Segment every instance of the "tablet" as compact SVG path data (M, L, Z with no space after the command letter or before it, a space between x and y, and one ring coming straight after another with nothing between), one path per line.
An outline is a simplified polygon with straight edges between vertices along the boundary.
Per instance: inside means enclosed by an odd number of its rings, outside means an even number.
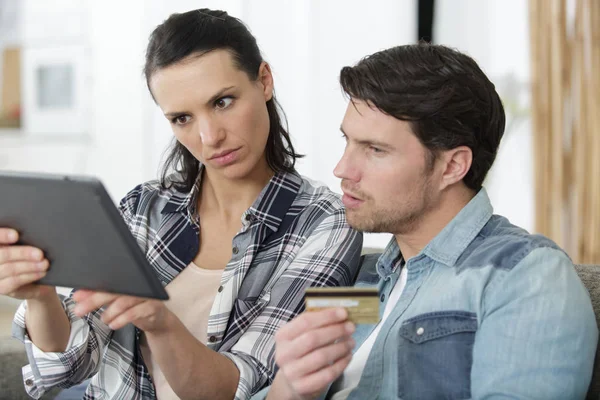
M47 285L89 289L165 300L169 297L158 278L101 182L94 177L66 176L12 172L0 172L0 227L15 228L20 234L20 244L32 245L43 250L50 263L48 274L38 282Z

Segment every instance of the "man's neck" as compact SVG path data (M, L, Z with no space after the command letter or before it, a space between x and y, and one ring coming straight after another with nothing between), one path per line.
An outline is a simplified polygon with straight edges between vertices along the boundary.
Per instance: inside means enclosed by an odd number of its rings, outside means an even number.
M443 194L436 207L428 211L417 220L412 228L409 232L398 233L394 235L403 257L407 261L418 254L430 241L434 239L471 200L475 195L472 190L465 187L454 187Z

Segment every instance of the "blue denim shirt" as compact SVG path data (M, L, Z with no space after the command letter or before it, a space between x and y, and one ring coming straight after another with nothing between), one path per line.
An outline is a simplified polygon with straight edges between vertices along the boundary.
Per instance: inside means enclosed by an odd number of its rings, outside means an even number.
M417 255L406 262L407 282L402 294L378 335L370 354L358 385L347 399L383 399L584 399L590 382L598 334L590 299L568 256L550 240L542 236L529 234L493 212L487 193L483 188L458 215ZM377 286L380 292L382 314L390 293L399 275L401 253L393 238L376 263L365 260L355 286ZM374 325L359 325L355 333L356 350L374 329Z

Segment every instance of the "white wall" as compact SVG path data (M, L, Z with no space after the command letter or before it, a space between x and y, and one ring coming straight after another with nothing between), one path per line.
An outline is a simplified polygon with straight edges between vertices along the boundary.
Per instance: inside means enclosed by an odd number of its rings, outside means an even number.
M528 13L527 2L520 0L437 0L438 11L435 34L440 43L455 47L471 55L496 85L502 97L508 77L512 74L518 85L519 91L502 101L516 101L523 107L529 107L529 90L528 85L530 73L529 50ZM506 216L514 223L530 231L534 229L534 197L532 137L530 122L526 117L514 130L507 131L502 141L496 161L485 183L496 213ZM507 113L507 123L513 116Z
M182 11L204 6L221 8L244 20L257 38L265 57L271 64L275 77L277 94L287 114L291 133L297 149L308 156L299 163L299 172L323 182L339 193L339 180L333 176L332 170L343 151L343 142L339 133L339 127L347 103L339 87L338 78L341 67L351 65L367 54L396 45L412 43L416 40L416 0L373 0L368 2L340 0L318 1L314 0L298 1L260 0L249 3L232 0L227 2L207 1L190 1L162 2L162 18L154 20L152 26L164 19L169 12ZM500 80L511 71L525 85L529 76L527 3L520 0L437 0L436 5L436 41L462 50L474 57L493 81ZM529 229L533 227L533 190L531 138L529 124L524 122L517 130L508 133L502 143L496 164L488 178L486 186L494 204L496 212L507 216L515 223ZM154 138L153 161L157 162L171 136L168 125L158 109L154 108L152 114ZM384 246L390 235L371 235L365 237L365 244L371 246Z
M203 7L224 9L245 21L255 35L274 72L277 94L287 114L294 143L299 151L308 155L299 165L299 172L326 183L339 193L339 183L331 171L344 149L338 129L347 103L339 88L338 79L340 67L353 64L366 55L387 47L415 42L416 36L416 0L326 0L167 0L87 1L86 23L73 25L89 34L92 88L90 94L89 142L75 144L63 143L64 152L56 152L56 169L98 175L105 183L114 199L118 199L137 183L156 177L161 156L172 137L169 125L149 96L141 73L148 36L154 27L174 12ZM436 40L472 54L494 82L501 80L511 70L520 82L526 83L529 76L527 6L523 0L437 0L436 5ZM496 165L486 183L497 212L508 216L512 221L530 230L533 225L533 198L531 138L529 124L525 122L516 130L507 134L502 144ZM388 235L368 235L364 243L370 246L384 246L388 239ZM29 169L45 170L51 165L51 155L46 155L43 162L29 163ZM46 0L26 0L33 9ZM12 164L3 162L0 156L0 168L10 168ZM60 0L57 4L71 4L75 0ZM41 154L45 145L35 142ZM0 148L5 142L0 131ZM34 153L27 160L36 160ZM20 144L27 147L27 139Z
M323 182L339 193L339 179L334 177L332 171L344 148L339 128L346 106L346 101L339 87L338 80L339 72L342 66L351 65L367 54L401 43L412 43L416 34L416 4L414 0L374 0L367 2L336 0L323 1L311 0L301 1L261 0L249 2L233 1L226 2L208 1L190 1L162 2L162 18L151 21L157 23L170 12L187 10L205 6L223 9L243 20L255 35L266 60L271 64L275 80L276 94L286 113L293 141L298 151L307 156L298 163L298 172ZM158 161L171 137L169 126L157 107L149 110L153 124L154 147L153 160ZM372 246L384 246L390 235L368 235L364 244Z
M131 0L125 1L105 0L101 2L92 1L90 6L91 24L92 74L93 78L92 99L92 125L93 149L89 165L89 172L99 176L106 184L113 197L116 201L137 184L154 176L148 172L152 168L151 161L152 149L144 112L146 96L142 72L146 40L143 29L146 2L142 0Z

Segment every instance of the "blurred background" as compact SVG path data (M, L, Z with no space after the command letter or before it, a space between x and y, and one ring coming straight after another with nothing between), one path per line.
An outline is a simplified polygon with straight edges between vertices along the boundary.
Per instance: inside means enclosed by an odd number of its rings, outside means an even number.
M164 151L173 140L169 124L149 95L141 72L149 33L172 13L205 7L225 10L247 23L274 72L276 93L286 112L295 149L308 156L299 162L298 171L340 192L339 183L332 172L345 147L339 128L347 103L337 82L341 67L354 64L366 55L392 46L414 43L421 39L451 46L472 56L496 85L507 112L507 127L495 164L484 184L498 213L531 232L545 234L562 246L576 263L600 263L600 0L125 0L0 0L0 170L32 171L96 176L102 180L115 202L140 182L157 178ZM9 364L10 353L24 358L20 344L7 338L18 301L0 295L0 366ZM390 235L366 234L365 247L384 248ZM18 369L2 372L6 381L21 383Z
M598 31L600 11L597 0L326 0L126 0L0 0L0 169L93 175L101 178L115 201L140 182L156 178L163 153L173 138L169 125L148 93L142 74L145 49L150 31L172 13L204 7L224 9L249 25L274 73L276 91L283 106L297 150L307 155L297 167L300 173L321 181L340 193L339 182L331 173L345 146L338 129L347 103L337 81L341 67L353 64L366 55L394 45L414 43L422 36L436 43L452 46L473 56L497 87L507 110L507 129L494 167L485 184L497 212L531 232L545 233L567 249L576 262L600 262L600 164L593 160L592 153L600 160L598 80L591 71L600 66ZM365 237L365 246L383 248L390 236L370 234ZM574 132L584 139L574 140Z

